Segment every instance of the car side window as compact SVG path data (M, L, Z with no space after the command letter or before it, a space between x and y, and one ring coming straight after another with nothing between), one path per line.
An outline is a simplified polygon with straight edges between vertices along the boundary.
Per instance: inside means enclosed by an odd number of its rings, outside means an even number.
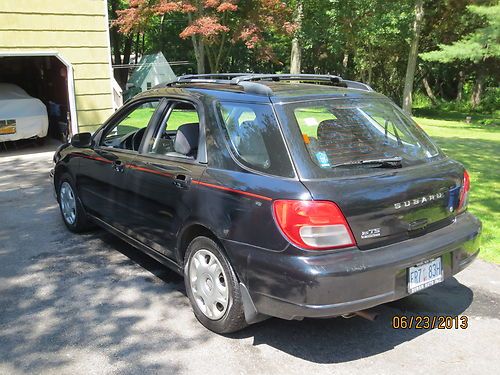
M106 132L102 138L101 143L102 146L129 150L138 151L141 142L148 124L156 109L159 103L158 99L144 102L136 107L109 129Z
M259 104L234 102L220 102L218 106L222 120L223 129L233 154L240 163L253 169L262 172L274 175L286 177L293 177L293 171L287 151L282 136L280 132L278 123L272 108L269 104Z
M197 151L199 138L199 115L197 110L193 104L184 102L174 102L171 105L163 121L148 145L148 153L153 154L195 159L197 155Z

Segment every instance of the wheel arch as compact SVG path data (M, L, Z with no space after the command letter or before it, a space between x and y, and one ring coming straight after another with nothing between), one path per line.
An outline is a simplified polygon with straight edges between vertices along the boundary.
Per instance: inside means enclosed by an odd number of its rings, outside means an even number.
M54 169L54 175L53 179L54 183L54 187L56 192L57 197L58 197L59 189L59 182L61 178L64 174L68 174L70 175L68 167L63 164L57 164Z
M186 252L189 245L195 238L200 236L204 236L211 239L216 242L227 255L227 254L221 242L215 232L206 226L201 223L197 222L191 222L184 226L178 237L177 250L177 259L182 268L184 261L184 257Z

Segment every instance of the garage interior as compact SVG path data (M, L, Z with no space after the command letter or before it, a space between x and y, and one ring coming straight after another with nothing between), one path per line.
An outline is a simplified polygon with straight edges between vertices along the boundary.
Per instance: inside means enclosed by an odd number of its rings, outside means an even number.
M31 96L40 99L46 106L49 119L49 124L48 137L60 141L66 141L70 127L70 118L69 97L67 80L68 74L66 65L54 56L0 56L0 82L14 84L19 86L23 89ZM10 142L3 142L3 145L0 149L9 149L21 147L23 142L19 141L12 141Z

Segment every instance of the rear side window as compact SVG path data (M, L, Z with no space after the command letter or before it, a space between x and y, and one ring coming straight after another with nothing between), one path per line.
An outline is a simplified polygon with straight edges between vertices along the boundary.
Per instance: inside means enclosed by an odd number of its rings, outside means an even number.
M260 104L229 102L222 102L218 104L219 113L222 120L224 133L232 152L240 163L252 169L269 174L286 177L294 177L294 172L275 115L270 104Z

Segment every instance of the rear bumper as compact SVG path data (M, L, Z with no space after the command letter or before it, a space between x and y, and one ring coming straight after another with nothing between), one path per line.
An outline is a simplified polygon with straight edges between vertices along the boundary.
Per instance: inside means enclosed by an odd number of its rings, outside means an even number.
M301 319L305 317L331 317L365 309L407 296L407 268L425 260L441 256L444 273L444 278L448 278L465 268L478 255L480 243L481 224L478 219L469 213L459 215L454 223L444 228L410 240L370 250L348 249L313 255L293 251L273 252L229 241L224 243L241 281L248 290L251 300L257 313L288 319Z

